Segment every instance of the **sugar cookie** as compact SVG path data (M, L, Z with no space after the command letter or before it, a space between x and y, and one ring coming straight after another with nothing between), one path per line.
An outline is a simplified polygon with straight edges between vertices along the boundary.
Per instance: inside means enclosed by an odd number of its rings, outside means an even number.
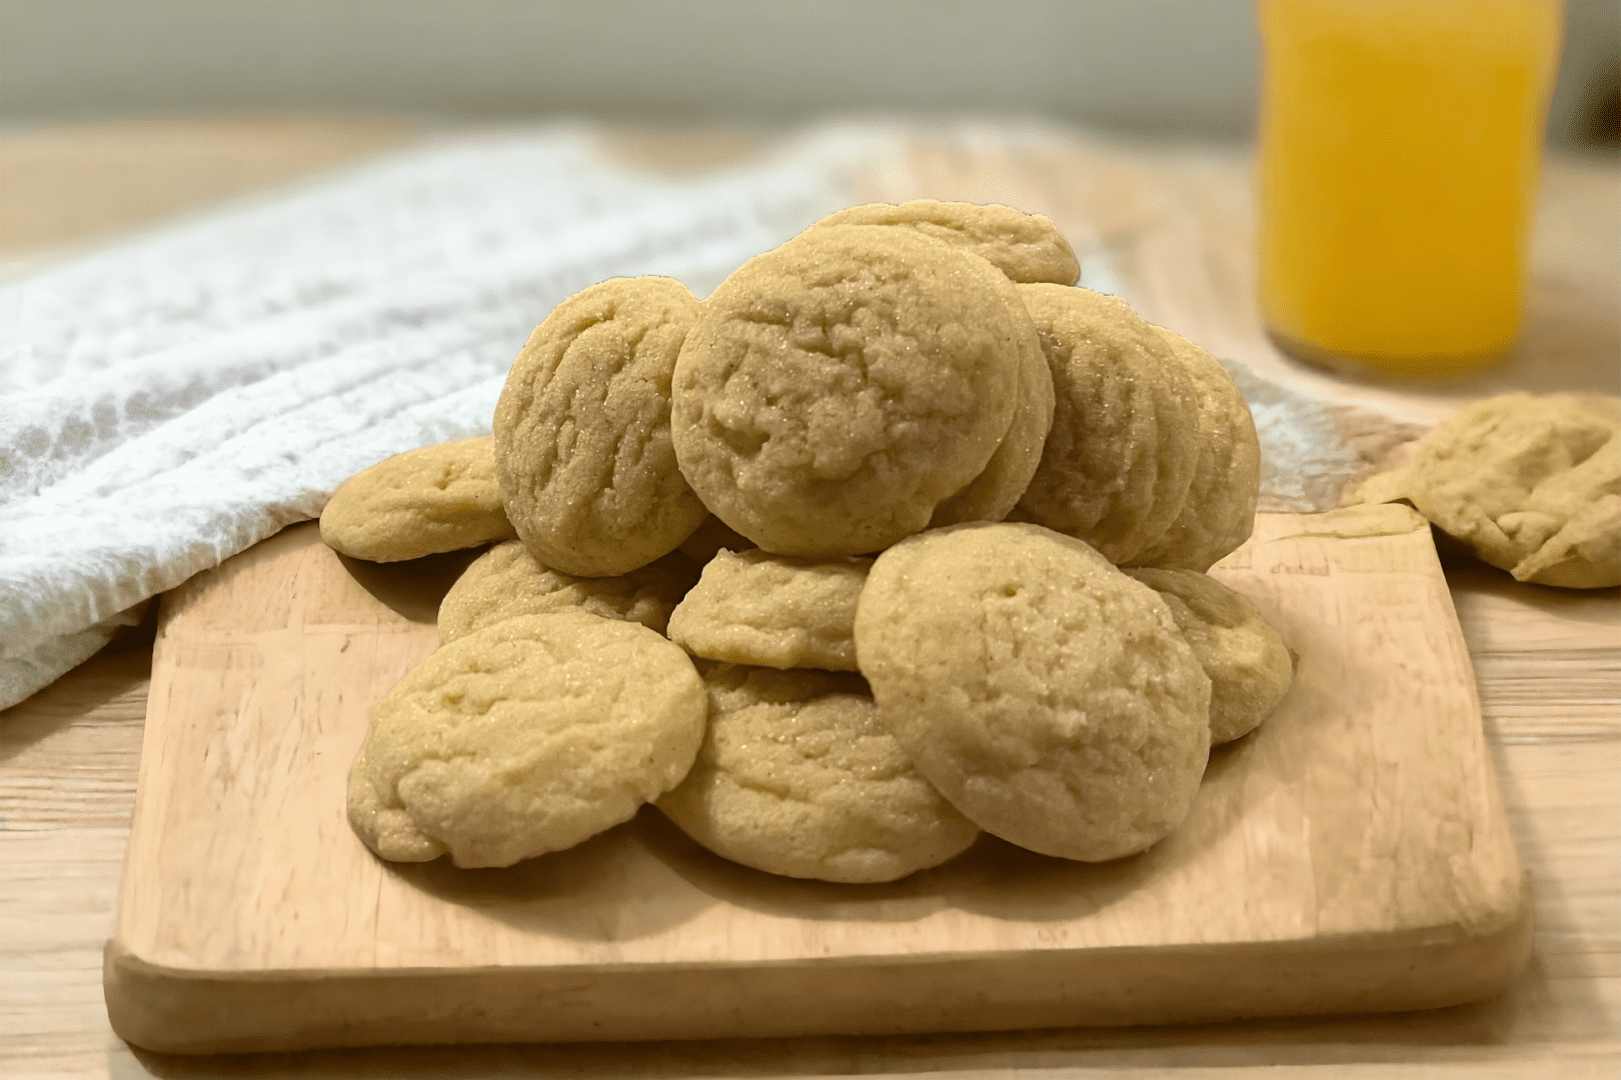
M853 632L855 609L871 560L857 557L818 562L779 556L755 549L738 553L722 550L703 568L701 579L677 606L669 621L669 637L694 655L715 660L775 668L810 668L857 671Z
M372 711L371 727L349 777L349 821L360 838L383 859L426 862L448 851L458 867L506 866L532 856L569 847L634 815L638 808L676 785L690 768L703 737L707 707L703 685L686 653L642 625L579 612L516 617L473 632L442 647L405 675Z
M1294 666L1292 655L1276 629L1269 625L1247 598L1205 574L1187 570L1135 568L1125 572L1155 590L1166 603L1177 626L1189 644L1211 682L1210 724L1212 745L1234 740L1254 729L1272 713L1292 683Z
M506 539L516 535L503 507L495 470L492 439L481 437L429 446L401 453L366 469L339 486L321 513L319 529L324 542L344 555L375 562L403 561Z
M1039 339L1033 334L1023 339L1019 359L1018 401L1010 429L979 476L936 508L930 522L931 528L972 521L1004 521L1027 489L1042 459L1054 416L1056 402L1053 375ZM1024 307L1018 291L1010 285L1005 290L1007 304Z
M1246 541L1252 533L1259 492L1260 448L1253 416L1229 373L1202 348L1162 327L1154 328L1191 375L1197 394L1199 459L1181 511L1159 539L1129 558L1133 564L1203 571Z
M535 330L510 370L494 413L495 454L502 495L519 536L542 564L579 576L611 576L641 567L675 548L696 529L708 512L680 474L670 442L669 412L670 380L678 352L700 308L683 284L666 277L608 279L561 302Z
M1088 541L1113 562L1124 561L1161 536L1179 514L1199 462L1197 397L1184 366L1168 356L1167 345L1120 299L1084 289L1051 285L1023 285L1018 288L1035 323L1057 390L1057 407L1039 466L1012 516Z
M1028 523L958 525L908 538L878 556L858 604L855 635L861 670L869 681L883 721L921 771L964 815L987 831L1033 851L1087 862L1112 859L1146 849L1182 821L1199 786L1208 755L1210 683L1163 601L1150 589L1120 572L1086 543Z
M725 858L774 874L839 882L885 882L946 861L969 847L980 832L920 776L892 735L880 723L871 697L859 676L818 671L778 671L721 664L705 676L710 705L708 731L691 772L681 784L660 799L657 806L695 841Z
M982 259L907 229L828 225L808 230L778 249L750 260L716 289L678 358L672 404L672 436L682 472L711 511L762 548L784 554L821 557L870 553L925 527L936 508L979 476L1008 433L1018 401L1019 357L1035 331L1026 312L1005 301L1007 280Z
M1477 401L1421 438L1412 464L1399 472L1377 476L1364 487L1362 498L1378 502L1405 498L1446 533L1471 546L1484 562L1510 572L1518 580L1563 587L1600 588L1621 584L1621 398L1612 395L1576 394L1533 395L1518 393Z
M844 225L876 225L905 227L981 256L1015 282L1049 282L1070 286L1079 279L1080 267L1071 246L1048 218L996 204L914 200L897 205L878 203L851 207L828 216L813 226Z

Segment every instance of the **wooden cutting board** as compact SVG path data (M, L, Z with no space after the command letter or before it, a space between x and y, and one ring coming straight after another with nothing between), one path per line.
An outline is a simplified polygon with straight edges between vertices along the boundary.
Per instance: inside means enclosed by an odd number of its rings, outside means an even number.
M205 1052L395 1043L648 1039L989 1029L1207 1021L1236 1017L1438 1007L1487 996L1504 985L1529 951L1530 919L1486 744L1472 669L1427 527L1415 513L1395 505L1308 516L1261 515L1254 538L1214 572L1253 600L1300 654L1298 679L1277 713L1256 733L1216 752L1186 824L1147 854L1098 866L1047 859L987 838L955 862L887 886L853 886L786 880L730 864L699 849L653 811L577 847L498 871L378 862L348 829L344 781L375 699L436 644L436 604L470 554L381 567L340 558L320 543L314 524L294 526L167 596L157 641L137 798L114 934L105 951L104 983L112 1026L132 1044L160 1051Z

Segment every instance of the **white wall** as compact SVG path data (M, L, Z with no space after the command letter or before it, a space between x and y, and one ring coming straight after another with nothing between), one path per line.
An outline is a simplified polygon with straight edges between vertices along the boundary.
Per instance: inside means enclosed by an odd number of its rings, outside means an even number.
M1259 54L1248 0L460 0L0 0L0 119L191 109L332 108L395 110L455 116L502 116L582 113L651 119L719 118L773 122L832 110L1033 111L1117 128L1165 134L1234 137L1249 131ZM1617 0L1571 0L1570 78L1557 103L1555 132L1578 126L1586 75L1618 35Z

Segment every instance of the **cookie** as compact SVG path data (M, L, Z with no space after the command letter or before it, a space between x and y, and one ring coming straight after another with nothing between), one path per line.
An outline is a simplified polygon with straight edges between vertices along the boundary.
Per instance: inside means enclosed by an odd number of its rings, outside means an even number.
M1005 301L1007 280L984 260L907 229L851 226L816 227L739 268L711 295L676 364L671 430L681 470L709 510L760 547L782 554L822 558L873 552L927 526L937 507L977 478L1008 434L1018 402L1019 358L1035 332L1027 313Z
M1070 286L1079 279L1080 267L1071 246L1048 218L996 204L915 200L897 205L878 203L851 207L826 217L812 227L835 225L877 225L909 228L982 257L1015 282L1048 282Z
M979 833L919 775L892 735L880 723L871 697L859 676L817 671L778 671L721 664L704 677L709 696L709 727L694 767L682 783L658 801L659 808L695 841L722 857L772 874L850 883L886 882L944 862L968 848Z
M1197 396L1192 378L1151 326L1117 298L1081 288L1025 284L1017 288L1035 322L1058 396L1054 418L1039 465L1012 516L1088 541L1114 563L1126 561L1163 535L1180 513L1200 460Z
M1473 548L1482 560L1528 582L1572 588L1602 588L1621 584L1621 399L1611 395L1575 394L1533 395L1518 393L1477 401L1420 439L1412 465L1396 473L1383 475L1366 484L1364 497L1386 502L1404 498L1448 534Z
M642 625L583 613L519 616L468 634L440 648L402 678L372 711L370 732L350 773L348 811L353 831L380 857L397 861L427 861L447 852L458 867L496 867L568 847L633 816L639 807L674 787L689 771L703 737L708 704L701 681L686 653Z
M319 528L324 543L346 556L377 562L404 561L510 538L516 535L503 507L496 475L491 438L481 437L430 446L402 453L362 471L339 486L321 513Z
M1208 755L1210 682L1159 595L1121 572L1088 544L1030 523L956 525L903 540L877 557L857 607L855 635L861 670L871 686L882 720L925 777L968 818L987 831L1040 854L1099 862L1142 851L1172 831L1184 818L1200 783Z
M1129 558L1132 564L1203 571L1247 541L1253 529L1260 482L1260 447L1253 416L1233 380L1220 363L1195 344L1164 328L1154 327L1193 380L1198 402L1198 464L1179 514L1158 540Z
M518 534L541 564L578 576L613 576L638 568L675 549L703 520L708 512L681 476L670 441L669 413L670 381L678 352L696 318L700 306L683 284L666 277L612 278L586 289L559 304L535 330L510 370L494 414L495 455L502 496Z
M1125 572L1156 591L1168 606L1176 624L1211 682L1210 724L1212 745L1235 740L1253 730L1273 712L1293 681L1294 659L1278 632L1270 626L1247 598L1203 573L1171 569L1135 568Z
M929 525L935 527L972 521L1003 521L1025 493L1041 461L1054 416L1056 400L1052 374L1039 339L1033 335L1024 339L1019 359L1018 401L1009 431L981 473L964 488L936 508ZM1023 308L1023 301L1011 284L1005 289L1006 303Z
M676 608L669 621L669 637L697 657L774 668L810 668L857 671L853 631L856 606L871 560L857 557L818 562L789 558L754 549L738 553L722 550L703 569L701 579Z
M677 552L618 577L584 578L562 573L539 564L521 541L514 540L496 546L469 565L443 598L437 617L441 643L446 643L493 624L516 616L579 611L638 623L664 634L671 612L698 579L698 568Z

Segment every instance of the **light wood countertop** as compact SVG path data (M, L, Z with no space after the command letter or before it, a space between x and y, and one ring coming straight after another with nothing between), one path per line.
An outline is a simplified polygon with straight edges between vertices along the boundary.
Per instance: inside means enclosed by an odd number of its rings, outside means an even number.
M132 1050L109 1030L101 990L101 947L109 932L133 797L151 658L151 620L34 698L0 714L0 1076L786 1076L843 1074L1105 1076L1158 1074L1238 1076L1266 1064L1269 1076L1613 1076L1621 1065L1621 606L1615 589L1578 593L1524 585L1464 557L1445 556L1448 580L1477 673L1488 736L1531 889L1537 924L1534 958L1509 992L1492 1001L1418 1014L1181 1028L676 1044L390 1049L243 1058L178 1058ZM1616 389L1621 377L1621 176L1612 160L1555 159L1548 164L1535 248L1531 323L1521 355L1500 370L1455 387L1336 384L1277 355L1261 335L1251 290L1248 161L1237 151L1116 147L1077 140L1070 148L1025 155L950 155L920 145L912 166L923 191L893 192L874 179L872 196L994 199L1049 213L1073 239L1102 252L1141 312L1262 373L1421 424L1447 412L1458 400L1506 387ZM0 133L0 277L10 277L220 199L281 184L413 139L421 130L393 119L257 119L54 126ZM681 168L746 154L756 140L726 132L617 134L607 143L627 161ZM1370 456L1377 456L1381 434L1367 432Z

